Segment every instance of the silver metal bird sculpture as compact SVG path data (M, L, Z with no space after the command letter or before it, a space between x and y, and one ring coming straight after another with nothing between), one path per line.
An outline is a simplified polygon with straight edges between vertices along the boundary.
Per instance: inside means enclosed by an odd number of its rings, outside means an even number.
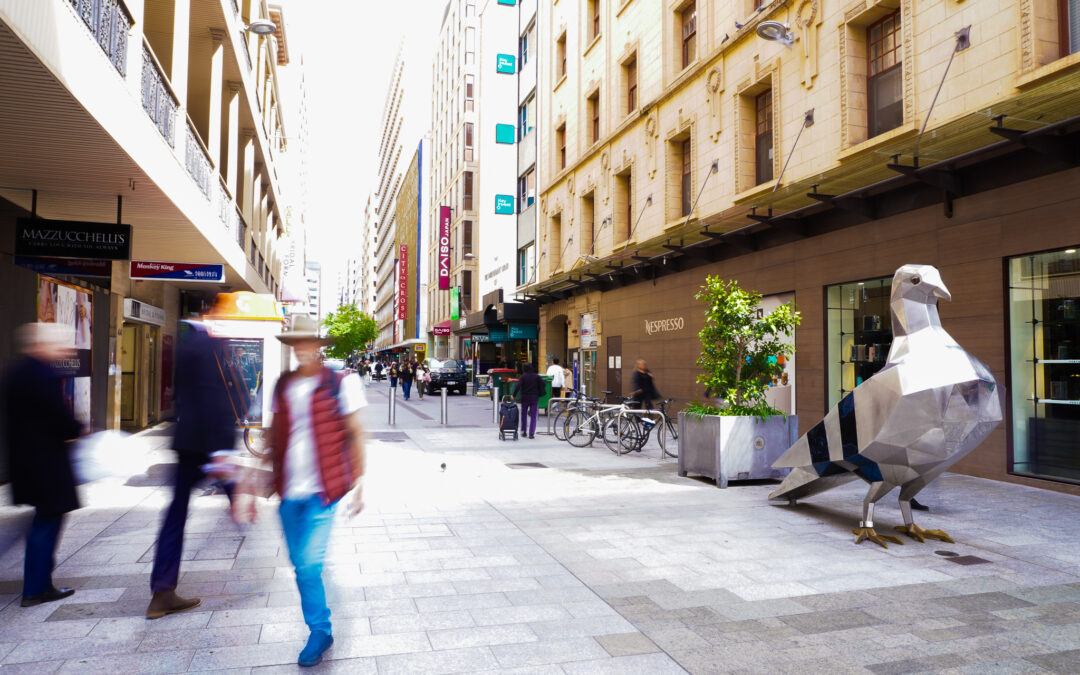
M1002 420L1004 390L985 365L967 353L941 326L936 301L952 299L936 268L929 265L904 265L894 274L890 300L894 338L885 366L847 395L774 463L774 468L793 467L791 472L769 498L793 501L825 491L858 477L869 483L855 544L869 540L887 548L887 542L903 543L898 537L876 534L873 521L874 504L897 486L904 525L895 529L923 543L927 537L953 542L943 530L925 530L913 522L910 500L928 484L981 443Z

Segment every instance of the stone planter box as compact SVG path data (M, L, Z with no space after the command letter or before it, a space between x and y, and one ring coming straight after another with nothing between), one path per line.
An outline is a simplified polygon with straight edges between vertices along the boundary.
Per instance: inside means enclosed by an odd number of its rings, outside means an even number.
M783 479L790 469L776 469L771 466L798 438L798 415L768 417L763 422L752 416L705 416L699 419L679 412L679 476L692 473L715 479L718 488L726 488L730 480Z

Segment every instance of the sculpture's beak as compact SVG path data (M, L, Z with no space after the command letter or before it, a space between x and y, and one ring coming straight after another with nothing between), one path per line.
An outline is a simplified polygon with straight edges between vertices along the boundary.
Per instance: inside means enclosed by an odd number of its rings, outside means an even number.
M942 299L947 301L951 301L951 295L950 293L943 283L942 283L934 287L932 295L937 298Z

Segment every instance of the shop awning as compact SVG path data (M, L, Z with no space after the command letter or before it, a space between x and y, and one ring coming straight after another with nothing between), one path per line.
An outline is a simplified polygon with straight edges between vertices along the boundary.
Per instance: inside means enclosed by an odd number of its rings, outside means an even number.
M447 336L451 334L452 330L451 321L447 320L434 325L431 332L435 336Z

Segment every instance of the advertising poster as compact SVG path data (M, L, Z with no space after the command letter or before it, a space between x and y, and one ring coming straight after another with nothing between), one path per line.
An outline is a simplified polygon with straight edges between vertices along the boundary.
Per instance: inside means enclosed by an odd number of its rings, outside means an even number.
M38 276L37 321L47 323L58 323L70 328L72 357L55 364L64 376L63 389L65 397L76 418L88 428L91 422L91 374L92 352L92 294L89 290L62 282L49 277Z
M165 334L161 338L161 399L160 404L161 410L167 410L173 407L173 393L174 353L173 336Z

